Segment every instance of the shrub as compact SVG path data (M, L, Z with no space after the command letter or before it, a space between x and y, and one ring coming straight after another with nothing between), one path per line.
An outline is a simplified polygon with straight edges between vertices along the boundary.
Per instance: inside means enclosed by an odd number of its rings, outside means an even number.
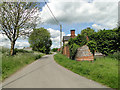
M107 55L112 54L118 50L117 46L118 48L119 46L119 40L118 35L119 37L118 33L117 33L113 30L107 30L103 29L105 30L101 30L93 34L89 35L89 39L92 40L96 41L97 45L97 47L98 51L102 53L103 54Z
M116 60L120 60L120 52L118 51L113 54L109 54L108 57L118 59Z
M15 48L14 52L15 54L20 53L33 53L33 51L28 51L23 49L19 49Z
M59 49L57 48L53 48L52 51L55 52Z
M77 52L77 50L79 46L77 44L73 43L72 46L71 44L69 50L70 48L70 57L71 59L75 59L75 56Z
M68 44L70 48L70 57L71 59L75 59L75 56L77 52L78 47L80 47L86 44L87 42L86 37L83 35L77 34L79 35L74 38L70 38L68 42Z
M10 49L3 47L1 47L0 52L5 53L9 53L10 51Z
M41 58L42 55L36 55L35 58L36 61L38 59Z
M95 50L97 49L97 45L95 41L89 41L87 44L87 45L92 53L94 57Z

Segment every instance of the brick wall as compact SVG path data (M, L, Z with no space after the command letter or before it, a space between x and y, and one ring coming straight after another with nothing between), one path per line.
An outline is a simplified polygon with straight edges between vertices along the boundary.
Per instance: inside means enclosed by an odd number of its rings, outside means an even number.
M76 60L79 61L93 61L94 59L94 57L92 56L85 56L81 57L76 57Z
M64 46L63 51L63 55L66 55L69 59L70 55L69 46Z

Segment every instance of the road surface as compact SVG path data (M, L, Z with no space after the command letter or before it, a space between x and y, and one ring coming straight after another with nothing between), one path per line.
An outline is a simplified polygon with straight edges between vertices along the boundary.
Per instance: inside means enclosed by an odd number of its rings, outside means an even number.
M44 56L40 59L36 61L22 69L17 72L10 77L5 80L2 85L3 88L107 88L107 87L93 81L85 78L85 77L80 76L70 71L59 65L54 61L53 56L54 55L47 55L45 56Z

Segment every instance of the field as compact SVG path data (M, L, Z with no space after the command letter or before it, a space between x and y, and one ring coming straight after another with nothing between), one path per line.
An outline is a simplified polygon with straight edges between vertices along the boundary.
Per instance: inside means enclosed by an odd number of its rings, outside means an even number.
M109 87L114 88L118 88L118 60L114 58L107 57L97 58L96 59L94 62L84 61L77 61L69 59L65 56L61 54L57 53L59 54L54 55L54 58L57 63L70 70L73 71L73 72L85 77L91 79L100 83Z
M1 60L0 61L1 62L0 65L2 69L2 81L14 73L18 70L27 65L31 63L37 59L42 58L40 57L44 54L36 53L32 52L34 51L26 51L22 49L18 50L20 49L16 50L16 55L12 56L9 55L9 49L5 48L2 48L2 50L0 50L0 54L1 52L0 56L2 56Z

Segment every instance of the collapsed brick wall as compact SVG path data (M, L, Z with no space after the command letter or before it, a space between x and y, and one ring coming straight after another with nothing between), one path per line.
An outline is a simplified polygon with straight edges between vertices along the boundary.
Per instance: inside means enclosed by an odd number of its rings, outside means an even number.
M75 59L78 61L85 61L83 60L89 61L93 61L94 60L94 56L93 55L90 51L88 46L86 45L83 46L77 49L77 53Z
M69 59L70 55L69 46L64 46L63 51L63 55L66 55Z
M90 51L88 46L86 45L83 46L77 49L77 54L76 52L75 60L80 61L93 61L94 60L94 56L93 55ZM64 46L63 51L63 55L68 56L66 57L70 58L70 55L69 46Z

